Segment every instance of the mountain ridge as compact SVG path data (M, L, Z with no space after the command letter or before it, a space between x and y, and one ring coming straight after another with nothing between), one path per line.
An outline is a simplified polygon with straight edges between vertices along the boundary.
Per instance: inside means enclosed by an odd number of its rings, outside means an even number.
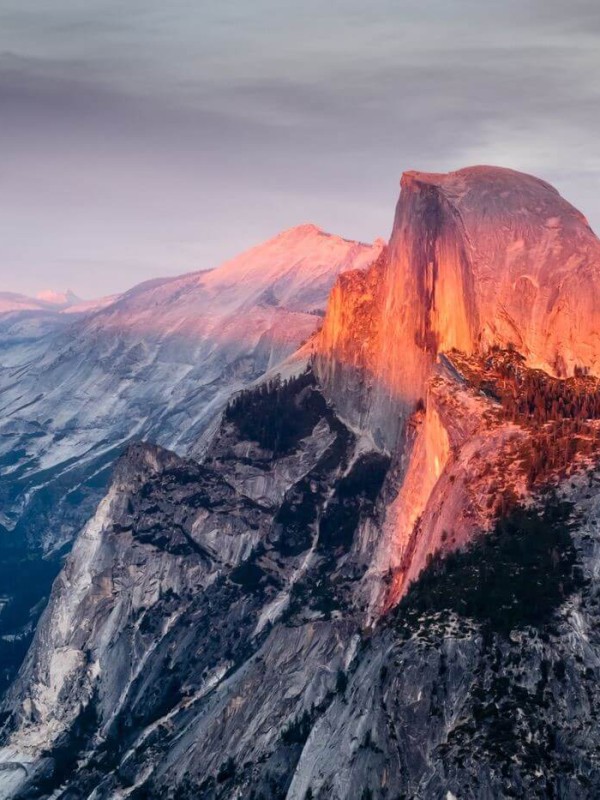
M410 798L432 800L520 797L593 798L600 792L599 735L593 721L600 710L600 641L598 637L600 389L593 329L598 319L598 242L581 217L542 181L505 170L478 168L445 175L405 175L390 243L360 270L338 269L320 332L316 325L292 371L263 370L236 393L213 423L198 460L182 457L153 443L130 444L117 464L108 492L83 531L57 580L25 662L4 701L0 785L10 797L58 797L276 800ZM310 289L287 274L268 291L251 279L244 287L257 319L282 307L289 325L294 296L312 309ZM233 271L206 280L230 310ZM558 291L530 281L558 266ZM152 318L144 311L139 327L151 341ZM525 268L530 294L517 279Z
M43 573L30 593L28 583L12 586L8 606L0 620L0 649L4 665L0 685L18 664L56 572L71 541L93 513L108 484L112 465L129 441L152 439L183 454L198 446L232 394L284 362L320 324L330 287L339 270L367 266L379 247L347 242L312 229L288 232L227 263L225 267L142 284L99 307L88 307L77 313L77 306L60 313L33 312L0 314L0 392L2 396L0 426L0 569L10 574L35 568ZM236 280L236 275L249 274L247 282ZM302 360L288 369L302 370Z

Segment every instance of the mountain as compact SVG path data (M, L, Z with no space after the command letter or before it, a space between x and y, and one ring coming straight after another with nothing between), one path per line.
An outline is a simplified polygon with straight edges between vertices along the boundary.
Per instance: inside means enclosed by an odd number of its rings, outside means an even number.
M0 786L6 797L195 798L465 799L512 797L593 798L599 796L600 560L600 385L593 332L597 326L598 244L583 218L541 180L509 171L480 166L444 176L405 173L390 244L367 266L338 276L320 329L285 371L276 368L233 397L189 458L149 442L129 444L117 464L107 493L79 536L56 582L27 657L3 704ZM517 274L536 287L525 306ZM228 305L227 280L218 283Z
M23 311L64 311L72 307L80 305L84 302L68 289L66 292L57 292L53 290L46 290L39 293L34 297L31 297L17 293L7 292L0 292L0 314Z
M582 371L600 375L600 244L582 215L544 181L511 170L479 166L444 175L412 172L404 173L388 252L366 273L342 277L334 289L318 345L315 368L325 392L345 421L367 434L383 451L402 451L405 471L398 494L390 508L373 572L393 569L403 586L418 574L430 553L450 545L442 537L453 529L456 542L463 545L475 528L489 525L489 512L480 506L486 483L492 486L496 477L489 467L490 451L504 450L507 459L518 434L508 422L491 435L486 420L470 410L471 400L457 416L455 398L449 404L445 387L448 376L461 377L453 351L474 362L494 348L515 348L528 368L542 370L549 376L566 377ZM415 524L426 516L426 539L418 541ZM413 411L420 403L425 410L422 423L415 427ZM456 452L471 445L478 457L456 458ZM481 374L488 372L481 363L474 365ZM478 469L486 474L485 480L476 479ZM376 573L374 592L382 585ZM451 483L441 474L453 472Z
M392 422L400 408L410 412L422 393L438 354L455 348L470 356L494 346L513 346L526 357L527 364L563 378L582 365L600 374L600 243L581 214L563 199L553 187L534 177L495 167L473 167L444 175L414 172L404 173L390 242L388 264L375 267L376 275L360 278L361 283L339 282L326 322L321 349L324 355L323 379L336 399L346 391L336 392L335 382L345 385L343 374L348 361L352 377L358 365L371 397L354 403L382 444L392 446L399 429ZM356 295L364 305L364 281L376 287L368 327L367 346L360 350L342 337L353 336L362 323L347 318L340 324L340 312L354 305Z
M60 294L53 292L42 292L35 297L31 297L17 293L9 292L0 292L0 314L23 311L58 311L80 301L73 293Z
M36 299L54 306L64 308L70 306L74 306L79 304L83 301L69 289L63 292L49 289L37 293Z
M367 266L382 248L346 241L307 224L286 232L214 270L143 283L104 306L59 323L55 335L28 335L31 325L39 326L39 317L0 317L3 330L0 379L2 414L0 425L0 463L3 467L2 522L7 533L19 526L21 536L42 543L47 551L72 536L79 520L45 518L57 510L47 496L57 494L56 503L63 503L68 495L82 491L88 479L113 461L117 449L133 438L150 438L183 452L197 439L232 391L252 381L292 353L319 326L329 291L340 271ZM45 497L37 502L42 489Z
M365 267L380 253L382 244L366 245L332 236L309 224L284 233L213 270L147 282L117 297L87 306L72 306L64 313L28 312L0 314L0 473L0 576L11 601L0 618L0 652L9 674L23 655L35 617L74 535L92 514L106 487L112 464L129 441L148 438L185 454L190 447L200 447L201 436L221 411L231 393L248 384L295 352L321 323L330 288L341 271Z

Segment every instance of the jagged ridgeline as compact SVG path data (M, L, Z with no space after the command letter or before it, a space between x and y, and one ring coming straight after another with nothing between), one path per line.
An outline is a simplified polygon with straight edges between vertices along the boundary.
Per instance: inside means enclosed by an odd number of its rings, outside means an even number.
M32 638L33 630L48 599L52 583L78 533L94 513L110 482L113 466L127 445L140 439L155 442L186 456L195 451L207 430L215 424L231 395L290 357L318 326L331 288L340 272L367 267L380 254L382 243L367 245L330 235L308 224L284 232L214 269L145 282L120 295L80 304L70 294L41 301L0 295L0 394L3 402L0 423L0 692L12 681Z
M506 170L479 167L444 175L405 173L389 249L336 282L321 330L281 368L288 377L265 380L238 361L229 365L246 376L192 459L151 444L130 445L119 462L107 494L82 532L57 580L24 665L4 700L0 788L9 797L111 800L398 800L593 799L600 796L600 545L599 395L600 244L581 215L543 181ZM261 286L257 317L277 309L285 327L292 296L279 278L273 287ZM336 244L351 260L356 250Z

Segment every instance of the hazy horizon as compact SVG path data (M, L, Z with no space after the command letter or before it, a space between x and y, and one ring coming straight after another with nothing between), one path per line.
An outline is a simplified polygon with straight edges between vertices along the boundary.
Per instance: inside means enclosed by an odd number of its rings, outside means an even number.
M134 0L125 7L113 0L55 0L51 8L40 0L0 0L1 179L6 201L0 229L0 290L35 294L47 288L72 291L85 298L120 292L143 280L212 267L285 229L308 221L340 236L368 241L389 235L402 170L447 171L475 164L494 164L532 173L550 182L600 230L600 145L595 134L600 122L600 8L589 0L565 4L552 0L522 4L511 0L494 9L470 0L435 0L425 5L412 0L334 1L324 8L314 0L285 7L274 0L259 0L250 7L238 0L226 3L175 0L166 7L157 0Z

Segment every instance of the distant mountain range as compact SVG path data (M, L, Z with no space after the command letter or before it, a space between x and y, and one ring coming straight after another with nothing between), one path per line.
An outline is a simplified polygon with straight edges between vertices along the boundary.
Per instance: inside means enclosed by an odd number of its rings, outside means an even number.
M55 292L50 290L41 292L35 297L31 297L17 293L7 292L0 292L0 313L15 312L15 311L48 310L59 311L82 302L69 290L64 293Z

